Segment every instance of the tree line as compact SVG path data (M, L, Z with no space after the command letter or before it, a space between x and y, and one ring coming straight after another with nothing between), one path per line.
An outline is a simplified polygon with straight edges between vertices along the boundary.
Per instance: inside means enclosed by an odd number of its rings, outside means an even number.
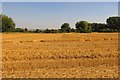
M39 33L68 33L73 32L84 33L99 32L120 32L120 17L116 16L117 17L110 17L106 19L106 24L104 23L90 23L86 21L82 21L76 22L75 27L76 28L71 28L69 23L63 23L60 28L61 29L47 29L43 30L39 29L33 30L29 30L26 28L22 29L24 28L16 28L15 24L16 25L12 18L2 14L0 15L1 19L1 22L3 23L0 23L1 27L0 25L1 29L1 32L24 32Z

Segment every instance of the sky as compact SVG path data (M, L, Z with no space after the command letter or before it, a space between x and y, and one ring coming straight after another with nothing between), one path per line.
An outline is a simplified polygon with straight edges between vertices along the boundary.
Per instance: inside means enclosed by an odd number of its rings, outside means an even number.
M3 2L2 5L2 13L8 16L12 17L16 24L16 27L18 27L32 29L45 29L47 28L52 29L56 29L60 28L63 23L69 23L70 25L70 27L75 28L75 24L76 22L84 20L93 23L91 22L105 23L107 18L111 16L117 16L118 14L118 3L116 2Z
M118 4L118 16L120 16L120 1Z
M0 0L3 2L119 2L119 0Z

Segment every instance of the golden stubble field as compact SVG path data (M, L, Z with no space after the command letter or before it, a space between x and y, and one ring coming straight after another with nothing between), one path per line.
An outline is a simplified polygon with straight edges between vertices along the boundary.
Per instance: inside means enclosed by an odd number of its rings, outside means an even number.
M2 74L3 78L113 78L118 77L118 49L119 51L118 44L118 33L71 33L51 34L23 33L8 33L10 34L3 33L2 36Z

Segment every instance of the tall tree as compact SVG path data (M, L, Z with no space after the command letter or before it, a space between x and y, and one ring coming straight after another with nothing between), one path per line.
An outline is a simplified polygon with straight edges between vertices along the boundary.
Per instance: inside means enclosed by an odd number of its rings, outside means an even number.
M0 15L0 32L2 32L2 15Z
M26 33L28 30L26 27L25 29Z
M103 29L109 28L108 27L106 24L102 23L89 23L89 24L91 27L93 32L99 32Z
M63 32L70 32L71 30L70 26L69 28L69 23L64 23L63 25L62 23L61 30Z
M2 17L2 32L8 32L16 30L15 29L15 23L12 18L5 15L1 15Z
M108 28L120 30L120 17L110 17L106 20L108 26L110 27Z
M82 32L87 33L92 32L92 30L90 26L89 26L87 21L80 21L75 24L76 26L77 32Z

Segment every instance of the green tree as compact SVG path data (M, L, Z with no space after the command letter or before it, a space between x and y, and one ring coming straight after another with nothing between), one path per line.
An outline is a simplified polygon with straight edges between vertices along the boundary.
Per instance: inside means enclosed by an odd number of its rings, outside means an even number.
M2 15L0 15L0 32L2 32Z
M61 32L71 32L71 30L69 26L69 23L66 23L62 24L61 28Z
M28 30L26 27L25 29L26 33Z
M90 26L89 26L87 21L80 21L75 24L76 26L76 28L77 32L88 33L92 32L92 30Z
M38 28L37 30L36 28L35 33L40 33L41 32Z
M10 32L15 30L15 23L12 18L5 15L1 15L2 17L2 32Z
M99 32L104 29L109 27L105 24L103 23L89 23L89 26L91 26L93 32Z
M89 25L85 30L84 32L87 33L91 33L92 31L92 29Z
M115 29L120 30L120 17L109 17L106 21L108 26L109 26L110 29Z
M73 28L71 28L71 32L75 32L75 29Z
M50 33L58 33L58 30L56 29L52 29L51 28Z
M50 31L51 30L47 29L43 32L48 33L50 33Z
M25 29L19 28L15 28L15 30L13 31L18 32L25 32Z

